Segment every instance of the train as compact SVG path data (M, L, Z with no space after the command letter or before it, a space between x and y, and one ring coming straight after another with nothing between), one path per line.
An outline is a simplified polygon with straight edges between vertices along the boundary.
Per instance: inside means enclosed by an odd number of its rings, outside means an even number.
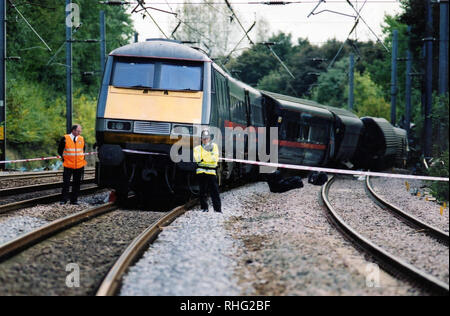
M360 118L346 109L327 106L316 102L256 89L238 80L222 69L203 51L174 40L151 39L144 42L134 43L115 49L108 56L99 93L96 122L96 135L99 157L96 167L96 179L100 186L114 189L119 197L124 198L131 190L143 197L179 194L197 194L198 188L195 178L195 164L192 160L175 162L169 157L173 146L183 140L185 146L191 147L198 144L203 127L213 127L218 130L221 138L216 140L226 142L225 136L228 129L240 128L249 132L240 137L233 137L234 144L247 142L252 133L258 143L265 142L267 149L275 144L278 155L278 162L297 165L361 168L374 170L404 164L407 158L407 145L406 132L393 126L383 118L366 117ZM258 177L258 166L227 161L219 163L218 176L220 184ZM278 128L276 140L268 139L269 132L262 135L254 131L272 127ZM250 158L245 148L243 158ZM231 159L238 154L233 151ZM181 130L183 135L173 132Z

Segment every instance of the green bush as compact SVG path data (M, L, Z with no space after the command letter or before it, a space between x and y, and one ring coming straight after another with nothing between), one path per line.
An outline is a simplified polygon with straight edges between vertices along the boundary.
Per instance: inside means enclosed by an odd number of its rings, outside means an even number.
M7 114L7 132L8 160L18 158L23 159L57 155L57 150L59 141L66 131L66 102L65 97L55 97L43 84L33 83L26 81L11 80L8 87ZM96 99L80 93L81 91L74 92L73 105L74 110L73 123L83 125L83 133L87 146L91 147L95 142L95 131ZM24 167L28 169L47 166L54 163L54 161L13 164L8 168L17 168ZM12 152L14 157L9 156Z
M429 176L445 177L449 178L449 151L447 150L441 154L439 158L434 160L431 165L429 172ZM449 182L433 182L431 186L434 195L441 201L449 201Z

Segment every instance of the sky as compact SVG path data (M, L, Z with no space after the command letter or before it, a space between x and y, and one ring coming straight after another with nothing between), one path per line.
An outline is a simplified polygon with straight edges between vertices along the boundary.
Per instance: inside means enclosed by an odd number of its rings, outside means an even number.
M317 7L314 15L309 15L317 5L320 0L306 0L286 5L267 5L261 4L262 0L229 0L245 28L249 28L255 19L265 18L269 22L271 34L281 31L292 34L293 42L297 43L297 37L306 38L313 44L319 45L333 38L342 41L346 39L355 22L356 13L346 1L336 0L328 0ZM402 12L399 1L393 0L351 0L352 5L359 11L362 7L361 17L374 32L376 37L362 21L358 24L356 31L351 37L363 41L371 40L376 41L378 37L382 38L381 26L385 14L395 15ZM143 19L141 14L134 13L132 17L136 29L139 34L139 40L143 41L148 38L165 38L149 17ZM171 14L160 12L156 10L149 10L150 13L167 35L171 34L176 20ZM183 0L155 0L146 2L148 6L172 12L182 5ZM213 6L222 12L221 16L226 19L229 12L224 0L215 0ZM205 5L203 0L189 0L194 5ZM249 46L248 42L244 41L242 47ZM249 37L256 36L253 29ZM338 14L329 11L339 12Z

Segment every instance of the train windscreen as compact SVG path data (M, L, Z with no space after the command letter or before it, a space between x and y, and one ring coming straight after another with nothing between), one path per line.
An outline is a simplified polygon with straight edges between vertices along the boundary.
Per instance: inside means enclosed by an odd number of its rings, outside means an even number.
M161 67L160 89L167 90L185 90L202 91L202 67L198 66L193 66L170 64L162 64Z
M116 87L131 88L139 88L160 90L183 91L202 91L203 79L202 81L203 65L199 63L171 63L133 58L121 58L115 61L113 73L111 80L111 84Z
M120 87L131 88L135 87L138 88L154 88L155 63L132 61L134 60L124 60L122 61L117 61L115 64L114 71L112 79L112 85L116 87Z

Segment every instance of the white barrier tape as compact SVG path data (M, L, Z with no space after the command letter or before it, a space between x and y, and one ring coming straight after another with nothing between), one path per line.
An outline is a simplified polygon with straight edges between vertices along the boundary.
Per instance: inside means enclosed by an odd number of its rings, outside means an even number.
M220 158L220 160L228 162L233 162L249 164L268 167L289 169L309 171L314 171L330 173L335 174L339 174L356 175L365 176L386 177L391 178L412 179L421 180L440 181L444 181L449 182L449 178L439 177L422 176L408 175L396 174L384 173L349 170L327 168L314 167L298 165L294 165L274 163L259 162L255 161L244 160L225 158Z
M323 172L335 174L341 174L365 176L386 177L390 178L413 179L418 180L441 181L449 182L449 178L439 177L420 176L396 174L361 171L337 169L305 166L274 163L270 163L226 158L220 158L220 160L228 162L233 162L278 168L298 170ZM4 161L0 161L0 164L13 163L28 162L61 159L61 156L55 156L49 157L27 159ZM151 155L162 155L167 156L167 154L140 151L123 149L124 152L131 153ZM84 156L95 155L98 153L96 152L92 152L90 153L85 153Z
M136 150L122 149L123 152L136 154L151 155L157 155L168 156L168 154L158 153L150 152L138 151Z
M0 161L0 164L15 163L26 162L41 161L52 160L61 159L61 156L55 156L51 157L46 157L38 158L26 159L16 160L4 161ZM84 156L95 155L98 153L96 152L90 152L92 153L87 153L83 154Z

